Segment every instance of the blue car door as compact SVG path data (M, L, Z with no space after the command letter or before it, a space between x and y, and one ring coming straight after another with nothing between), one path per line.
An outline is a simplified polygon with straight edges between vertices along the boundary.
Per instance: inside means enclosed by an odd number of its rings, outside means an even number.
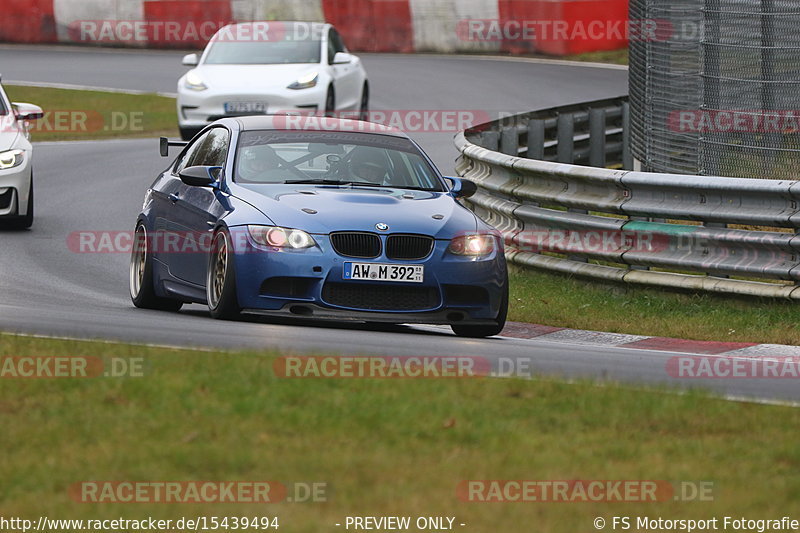
M206 284L208 253L213 229L224 210L218 199L219 190L209 187L189 186L178 179L180 185L170 198L172 212L170 218L172 229L176 234L172 241L178 246L175 252L169 254L169 269L171 274L181 280L202 288ZM230 139L230 132L222 126L211 130L202 138L183 168L194 166L225 166Z

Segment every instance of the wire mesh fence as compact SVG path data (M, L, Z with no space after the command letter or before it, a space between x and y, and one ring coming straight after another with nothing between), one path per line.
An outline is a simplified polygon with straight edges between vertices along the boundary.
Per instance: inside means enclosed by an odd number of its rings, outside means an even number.
M638 25L652 29L631 39L630 74L632 153L647 171L781 179L796 178L800 162L800 1L794 0L630 0L630 18Z

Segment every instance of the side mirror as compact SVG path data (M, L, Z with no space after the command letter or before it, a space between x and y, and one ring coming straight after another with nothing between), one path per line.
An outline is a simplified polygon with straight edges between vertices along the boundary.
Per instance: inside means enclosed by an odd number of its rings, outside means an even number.
M351 54L343 52L337 52L334 57L332 64L337 65L344 64L348 64L352 63L355 58L356 57Z
M478 191L478 186L473 182L466 179L454 177L445 178L452 182L452 186L450 193L456 198L468 198L473 196Z
M41 107L32 104L24 103L13 103L12 105L15 107L17 120L26 121L38 120L44 117L44 113Z
M187 55L183 57L182 64L188 67L194 67L198 66L199 62L199 57L197 53L187 54Z
M194 166L183 169L179 174L181 181L187 185L199 187L211 187L217 183L222 171L222 167L216 166Z

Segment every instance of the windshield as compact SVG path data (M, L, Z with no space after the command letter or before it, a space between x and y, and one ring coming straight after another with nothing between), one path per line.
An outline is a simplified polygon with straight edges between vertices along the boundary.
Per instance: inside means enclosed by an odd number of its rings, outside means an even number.
M296 64L319 63L321 56L321 41L309 39L298 41L285 40L275 41L241 42L218 41L212 44L204 62L206 64Z
M364 186L443 191L443 187L434 170L410 140L391 136L357 133L317 133L274 131L251 131L243 134L238 146L235 174L235 181L242 183L274 184L279 183L340 184Z

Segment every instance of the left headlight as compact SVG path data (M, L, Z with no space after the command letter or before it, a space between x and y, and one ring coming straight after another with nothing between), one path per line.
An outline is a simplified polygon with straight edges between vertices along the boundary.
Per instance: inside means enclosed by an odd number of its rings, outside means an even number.
M312 237L304 231L296 229L289 229L280 227L249 225L248 231L252 239L259 245L279 248L298 249L303 249L312 247L317 244Z
M495 247L495 239L494 235L488 234L467 234L458 236L452 239L448 249L452 253L456 255L467 256L483 256L488 255L494 251Z
M25 152L21 150L9 150L11 151L0 152L0 170L9 169L21 165L24 161L24 156Z
M316 86L318 82L319 76L318 72L312 72L308 74L301 77L296 81L291 84L286 88L296 90L312 88Z

